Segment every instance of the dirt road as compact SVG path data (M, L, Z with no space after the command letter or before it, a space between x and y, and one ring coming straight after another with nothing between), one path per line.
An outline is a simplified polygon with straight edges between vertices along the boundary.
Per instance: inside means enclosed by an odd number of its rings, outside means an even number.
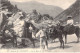
M67 42L69 43L65 44L65 48L63 49L64 48L60 48L60 44L58 39L54 40L57 42L53 43L49 43L49 47L48 50L40 50L39 47L39 42L38 44L37 42L36 46L38 46L38 47L34 48L32 48L32 46L28 48L27 46L27 48L23 48L23 50L18 49L20 50L18 51L32 51L33 52L38 51L36 52L46 51L44 52L48 51L51 52L49 51L54 52L80 52L80 42L78 43L76 43L77 39L76 35L75 34L71 35L68 35ZM11 46L9 45L9 43L7 47Z

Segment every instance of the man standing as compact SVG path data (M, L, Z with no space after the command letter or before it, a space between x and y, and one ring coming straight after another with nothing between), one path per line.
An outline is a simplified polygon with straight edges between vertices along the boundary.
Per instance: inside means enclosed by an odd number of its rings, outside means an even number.
M42 27L41 28L37 34L36 33L36 37L40 36L40 48L43 49L48 49L48 46L46 33L45 31L47 30Z

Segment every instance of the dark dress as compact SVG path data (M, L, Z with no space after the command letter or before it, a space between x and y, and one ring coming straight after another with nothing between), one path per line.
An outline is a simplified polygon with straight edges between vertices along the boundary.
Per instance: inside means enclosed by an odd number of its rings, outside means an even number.
M32 31L29 30L30 24L33 28L34 31L35 27L33 26L34 25L28 22L26 22L25 27L26 31L25 30L26 34L25 32L26 35L26 38L30 38L29 39L33 44L34 48L35 46L34 39L32 37Z

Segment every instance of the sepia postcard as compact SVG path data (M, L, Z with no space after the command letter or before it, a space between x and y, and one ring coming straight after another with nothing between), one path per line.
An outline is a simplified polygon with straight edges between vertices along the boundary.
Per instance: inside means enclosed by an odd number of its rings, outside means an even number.
M37 53L52 52L56 53L57 52L62 53L62 52L66 53L67 52L71 52L75 53L76 52L80 52L80 39L79 41L80 37L80 0L0 0L0 53L34 53L32 52Z

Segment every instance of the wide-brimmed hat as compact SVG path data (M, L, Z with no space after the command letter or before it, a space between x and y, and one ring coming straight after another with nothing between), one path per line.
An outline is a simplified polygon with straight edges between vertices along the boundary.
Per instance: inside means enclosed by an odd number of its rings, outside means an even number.
M68 19L71 19L73 17L71 16L67 16Z

